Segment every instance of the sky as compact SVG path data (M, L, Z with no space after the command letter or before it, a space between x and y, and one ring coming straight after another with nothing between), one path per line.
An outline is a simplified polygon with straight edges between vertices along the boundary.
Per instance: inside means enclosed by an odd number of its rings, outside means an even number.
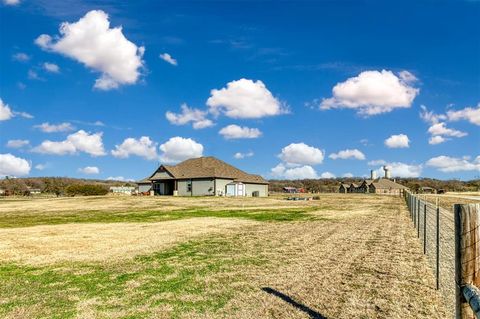
M480 1L282 1L101 1L0 0L0 176L32 177L39 176L61 176L102 179L138 180L148 176L161 164L173 164L191 157L214 156L250 173L260 174L268 179L322 178L366 176L385 165L389 166L393 176L468 180L480 177Z

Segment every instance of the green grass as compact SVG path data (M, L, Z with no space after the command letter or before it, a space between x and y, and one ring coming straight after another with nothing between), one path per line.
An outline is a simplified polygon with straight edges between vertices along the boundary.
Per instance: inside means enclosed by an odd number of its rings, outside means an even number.
M17 212L14 214L0 214L0 228L25 227L39 225L54 225L70 223L105 223L128 222L155 222L200 217L239 218L248 219L258 221L286 221L309 220L315 219L315 217L308 213L319 208L305 208L297 209L266 209L244 210L221 210L215 211L203 209L187 209L168 211L157 211L153 210L139 211L107 211L95 210L75 212L48 212L44 213L28 212Z
M39 267L0 263L0 317L4 317L13 311L24 311L29 318L73 318L78 314L77 301L96 300L91 307L96 317L104 317L115 312L114 318L139 318L154 317L155 311L170 311L171 318L176 318L186 312L193 311L197 313L214 312L222 308L234 295L235 291L252 289L243 276L242 270L252 267L265 267L268 259L262 256L260 250L246 256L241 236L237 236L227 239L211 238L183 243L171 249L145 256L138 257L130 261L117 261L110 264L88 263L65 264ZM235 289L230 285L236 282Z

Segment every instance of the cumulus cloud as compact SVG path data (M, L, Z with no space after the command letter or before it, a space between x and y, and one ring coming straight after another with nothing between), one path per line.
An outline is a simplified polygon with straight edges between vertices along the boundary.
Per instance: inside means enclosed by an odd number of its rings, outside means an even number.
M426 163L427 166L433 167L437 169L442 172L451 173L449 172L470 171L480 171L480 156L477 156L474 160L470 160L469 157L459 158L441 155L443 156L440 156L429 159Z
M135 155L149 160L153 160L158 159L156 148L158 144L153 141L147 136L142 136L140 139L130 138L125 139L122 144L115 146L115 150L110 151L114 157L123 158L127 158L131 155Z
M436 135L438 136L434 136L430 137L428 143L432 145L435 145L440 144L450 139L446 138L445 138L441 136Z
M12 148L21 148L30 144L29 140L25 140L17 139L15 140L9 140L6 145L7 147Z
M0 97L0 121L5 121L11 119L14 115L11 109L8 104L4 103L2 99Z
M320 176L320 178L329 179L335 178L336 177L333 173L326 171L328 172L323 172Z
M181 113L166 112L166 117L168 121L172 124L177 125L184 125L192 122L193 129L201 129L213 126L215 124L211 120L207 118L207 111L202 111L198 109L188 107L185 103L181 105Z
M101 156L106 155L102 140L102 132L91 134L88 133L83 130L80 130L75 133L68 135L66 140L60 141L54 141L46 140L33 149L34 152L57 155L75 154L82 152L89 154L92 156Z
M226 139L249 139L261 137L262 133L259 129L255 128L251 128L243 126L243 127L236 125L228 125L220 130L219 133L221 135Z
M100 10L92 10L76 22L71 23L67 22L62 23L59 30L60 36L54 40L50 35L42 34L34 42L44 50L60 53L82 63L87 67L101 73L101 75L96 81L94 87L101 90L108 90L117 88L121 85L134 84L138 81L143 64L142 58L145 48L143 47L138 47L124 36L121 27L110 28L109 16L104 12Z
M397 135L392 135L384 141L384 144L389 148L407 148L409 147L409 143L410 141L407 135L403 134L399 134Z
M447 119L447 116L443 114L437 114L433 111L429 111L427 107L425 105L421 105L421 107L420 118L426 122L432 124L439 123L437 122L443 121Z
M59 66L53 63L45 62L42 66L45 71L52 73L59 73L60 71L60 70Z
M346 173L342 175L344 176L343 177L347 178L351 178L355 176L351 173Z
M31 164L26 160L22 158L13 155L9 153L4 154L0 154L0 176L21 176L28 175L31 169Z
M20 4L20 0L3 0L3 2L5 5L14 6Z
M271 169L271 173L272 177L280 179L286 179L290 180L299 179L314 179L318 178L317 173L314 168L308 165L290 168L287 167L281 163Z
M337 159L350 159L365 160L365 156L362 152L357 149L347 149L345 150L340 151L337 153L333 153L329 155L329 158L336 160Z
M62 132L66 132L75 130L75 128L71 123L65 122L57 124L51 124L47 122L37 125L33 127L36 128L46 133Z
M466 120L473 124L478 125L480 126L480 102L475 108L473 107L467 107L463 109L459 110L449 110L446 115L449 121L453 121Z
M30 60L31 57L25 53L20 52L13 55L12 54L12 59L16 61L22 62L26 62Z
M434 136L440 135L452 137L463 137L469 134L466 133L458 130L447 128L445 123L444 122L440 122L440 123L433 124L428 130L428 132Z
M211 94L206 103L211 113L215 115L222 113L231 118L259 118L278 115L286 112L279 100L272 95L263 82L259 80L255 81L245 78L227 83L227 87L218 90L216 89L211 90Z
M36 166L35 164L35 169L40 170L40 171L45 169L47 166L47 164L37 164Z
M386 161L381 159L377 160L373 160L368 162L367 164L370 166L385 165L386 163Z
M235 159L241 159L249 157L251 157L255 154L251 151L245 153L239 152L235 153L234 156Z
M162 53L164 54L160 54L159 57L166 62L172 65L176 66L178 65L177 60L173 58L170 54L166 53Z
M279 154L279 158L286 163L292 165L311 165L322 164L324 157L324 152L317 148L308 145L304 143L292 143L282 149L281 154Z
M392 176L395 177L413 178L420 177L423 169L422 165L408 164L400 162L386 162L382 165L386 165L390 170ZM378 176L384 176L383 166L376 170Z
M321 100L320 109L324 110L336 108L344 108L355 109L361 115L368 116L375 115L392 111L397 108L407 108L411 107L413 101L420 90L411 86L414 79L413 75L406 71L400 72L398 76L391 71L383 70L381 71L364 71L357 76L347 79L345 82L337 83L332 90L333 97Z
M204 148L202 144L198 143L190 138L185 138L176 136L178 137L173 137L163 144L160 145L160 149L162 153L160 157L161 161L167 163L174 163L182 161L191 158L197 158L202 156Z
M99 168L94 166L87 166L83 168L79 168L78 171L83 174L91 175L95 174L99 174L100 172Z

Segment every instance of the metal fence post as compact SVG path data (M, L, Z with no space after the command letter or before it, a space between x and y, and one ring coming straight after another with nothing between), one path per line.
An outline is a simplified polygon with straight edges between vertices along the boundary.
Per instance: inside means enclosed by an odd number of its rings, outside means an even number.
M440 217L440 209L438 206L438 197L437 199L436 218L436 287L437 291L439 288L439 284L440 264L440 258L439 253L440 247Z
M427 250L427 237L426 233L427 227L426 228L427 222L427 205L425 201L424 206L424 216L423 225L424 249L424 254L426 254Z
M417 237L420 238L420 207L421 201L419 198L417 201L418 206L417 209L418 214L417 229Z

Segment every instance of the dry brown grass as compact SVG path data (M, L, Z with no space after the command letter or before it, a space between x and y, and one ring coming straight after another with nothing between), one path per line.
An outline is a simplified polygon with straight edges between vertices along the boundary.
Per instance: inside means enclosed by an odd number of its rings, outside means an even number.
M74 262L103 261L132 258L138 255L143 255L167 248L177 243L195 239L196 237L215 234L226 234L244 226L255 224L253 221L222 218L191 218L186 220L180 220L151 223L109 223L52 225L28 227L20 229L16 228L0 229L0 260L19 262L32 265L43 265L69 261Z
M311 214L322 219L296 222L257 222L234 219L219 220L208 218L149 223L81 224L40 226L0 230L0 235L9 239L8 253L0 251L0 260L14 259L21 263L32 264L47 261L55 267L60 260L80 258L84 260L103 259L102 264L122 273L137 274L122 287L122 291L99 296L86 295L79 287L66 292L75 302L75 317L82 318L146 317L151 318L303 318L381 318L445 318L449 314L434 286L434 279L411 224L403 200L397 197L354 194L326 194L318 201L292 202L277 198L254 199L196 198L148 198L144 197L80 198L5 202L0 204L0 215L28 211L39 214L90 209L107 210L177 209L195 207L216 210L238 208L247 209L293 207L312 207ZM169 256L169 264L173 269L194 271L194 278L201 288L188 286L183 293L165 291L161 286L146 296L143 288L149 286L153 279L149 273L141 274L146 261L139 264L123 257L133 256L141 252L160 252L175 244L193 238L192 245L203 238L207 241L185 255ZM26 304L18 304L8 315L14 318L36 318L43 309ZM216 296L227 299L224 305L205 309L187 308L179 312L179 305L195 301L209 303ZM62 272L79 272L72 263L57 265ZM274 290L298 302L297 306L269 292ZM0 311L3 297L11 295L0 288ZM152 261L160 264L163 260L156 257ZM52 292L46 288L43 299ZM141 300L134 306L129 306L133 300ZM61 236L59 243L55 242L56 236ZM50 248L42 252L43 244ZM11 300L23 299L12 295Z

